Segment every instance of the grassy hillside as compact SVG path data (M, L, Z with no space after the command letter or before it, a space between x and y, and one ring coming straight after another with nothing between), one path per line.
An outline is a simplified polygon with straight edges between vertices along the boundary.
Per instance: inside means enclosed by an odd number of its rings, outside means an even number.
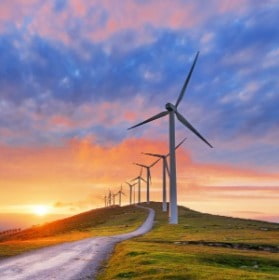
M64 219L56 221L40 226L31 228L10 236L0 238L0 258L15 255L27 251L38 248L65 242L78 240L94 236L100 236L117 234L132 231L138 227L143 222L147 215L147 211L131 206L119 207L118 206L111 208L105 208L97 209L86 212Z
M217 216L196 212L183 207L179 207L179 225L168 225L167 220L167 215L161 212L161 206L158 202L150 204L156 211L156 219L154 229L149 233L141 237L126 241L117 246L113 255L105 266L105 270L99 275L98 280L125 279L172 279L176 280L183 279L211 280L226 279L261 279L279 279L279 253L273 253L265 250L279 249L279 224ZM255 250L234 249L233 247L244 248L249 246ZM228 247L215 247L219 245Z

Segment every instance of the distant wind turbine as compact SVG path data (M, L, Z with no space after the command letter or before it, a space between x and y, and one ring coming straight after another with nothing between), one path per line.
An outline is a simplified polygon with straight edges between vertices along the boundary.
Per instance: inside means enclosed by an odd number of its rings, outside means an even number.
M147 197L146 200L148 205L150 202L150 188L151 178L151 174L150 170L160 159L156 160L155 162L148 166L149 165L138 164L140 163L134 163L134 164L146 169L146 179L147 191L146 193Z
M127 129L131 129L160 118L169 115L169 142L170 164L170 210L171 214L170 215L170 221L169 219L170 224L177 224L178 222L177 192L176 173L176 167L175 144L175 115L179 121L190 130L195 134L203 141L212 148L212 145L197 131L183 115L179 113L177 109L183 97L189 82L199 54L197 51L195 58L188 75L185 81L181 91L175 105L168 103L165 105L166 111L161 112L144 121L137 124Z
M117 193L118 196L119 194L119 206L121 206L121 196L124 195L125 195L122 189L122 183L120 189Z
M108 199L108 206L111 206L112 200L112 194L111 190L109 190Z
M148 153L142 153L142 154L151 156L156 157L160 159L162 159L162 172L163 180L162 178L163 184L163 189L162 196L163 194L162 201L162 211L165 212L167 211L167 206L166 183L166 172L167 170L169 177L170 175L169 169L168 167L167 158L169 155L169 153L165 155L160 154ZM185 138L174 148L176 149L178 148L185 142L186 138Z
M138 183L135 183L134 187L133 196L134 205L135 203L136 205L136 186L135 185Z
M128 182L125 183L129 186L129 200L130 206L133 202L133 188L136 188L134 187L137 183L132 184ZM134 192L134 204L135 202L135 190Z
M130 181L136 181L137 179L138 187L138 203L141 203L141 181L147 182L142 178L142 167L139 175L140 176L138 176Z
M112 195L113 205L115 205L115 197L119 194L117 193L113 194Z

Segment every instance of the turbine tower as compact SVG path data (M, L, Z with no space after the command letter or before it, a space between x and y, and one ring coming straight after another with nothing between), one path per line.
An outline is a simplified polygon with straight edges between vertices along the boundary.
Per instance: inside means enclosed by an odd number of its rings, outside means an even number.
M167 203L166 178L166 172L167 170L169 177L170 175L169 169L168 167L167 158L169 155L169 153L166 155L150 153L142 153L142 154L151 156L156 157L160 159L162 159L162 173L163 177L162 180L163 184L162 201L162 211L165 212L167 211ZM186 138L185 138L174 148L176 149L178 148L185 142Z
M136 204L136 186L135 185L138 183L135 183L134 188L133 197L134 204Z
M119 206L121 206L121 198L122 194L125 195L123 191L122 190L122 183L120 189L117 193L118 196L119 194Z
M177 195L176 168L175 142L175 115L179 121L190 130L195 134L203 141L212 148L211 144L197 131L183 115L178 112L178 107L183 97L190 79L197 60L199 53L198 51L195 58L188 75L185 81L181 91L175 105L168 103L165 105L166 111L161 112L144 121L137 124L127 129L131 129L160 118L169 115L169 143L170 165L170 217L169 224L178 224L178 218Z
M153 163L150 165L149 166L137 163L134 163L134 164L146 169L146 179L147 191L146 193L147 197L146 200L148 205L150 202L150 188L151 178L151 174L150 170L152 166L153 167L160 159L157 160Z
M112 195L111 190L109 190L108 199L108 206L111 206L112 200Z
M104 199L105 207L107 207L107 196L105 194Z
M133 188L137 183L132 184L126 181L126 183L129 187L129 201L130 205L132 205L133 199L132 195L133 197ZM134 191L134 204L135 202L135 189Z
M115 197L119 194L117 193L113 194L112 195L113 207L115 204Z
M138 185L138 203L141 203L141 181L147 182L142 178L142 167L139 175L140 176L138 176L130 181L136 181L137 179Z

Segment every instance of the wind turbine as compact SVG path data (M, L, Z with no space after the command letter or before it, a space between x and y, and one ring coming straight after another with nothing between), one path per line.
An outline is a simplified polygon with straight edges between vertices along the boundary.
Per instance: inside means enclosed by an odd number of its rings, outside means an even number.
M108 206L111 206L112 200L112 195L111 190L109 190L108 199Z
M133 198L132 199L133 188L137 183L132 184L126 181L126 183L129 187L129 202L131 206L132 202ZM134 204L135 202L135 190L134 192Z
M212 148L212 145L197 131L183 115L178 112L178 106L183 98L184 94L189 82L199 54L199 52L197 52L193 63L191 67L188 75L185 81L181 91L175 105L168 103L165 105L166 111L161 112L144 121L137 124L127 129L131 129L160 118L169 115L169 143L170 165L170 217L169 224L177 224L178 222L177 192L176 171L175 141L175 115L179 121L190 130L195 134L203 141Z
M133 196L134 204L136 204L136 187L134 185L134 191ZM136 184L136 183L135 182L135 184Z
M142 178L142 167L139 175L140 176L138 176L130 181L136 181L137 179L138 183L138 203L141 203L141 181L147 182Z
M113 194L112 193L113 206L115 205L115 197L119 194L117 193Z
M121 198L122 194L125 195L122 189L122 183L120 189L117 193L118 196L119 194L119 206L121 206Z
M137 163L134 163L134 164L146 169L146 173L147 179L146 178L147 190L146 194L147 196L147 204L151 203L150 202L150 190L149 192L150 188L151 178L151 174L150 170L152 166L153 167L160 159L157 160L153 163L150 165L149 166Z
M166 199L167 201L166 194L166 172L167 170L169 177L170 175L169 169L168 167L167 158L169 155L169 153L165 155L160 154L148 153L142 153L142 154L151 156L159 158L159 160L162 159L162 164L163 184L163 188L162 207L162 211L165 212L167 211L167 204ZM179 147L185 142L186 138L184 138L175 148L175 150Z

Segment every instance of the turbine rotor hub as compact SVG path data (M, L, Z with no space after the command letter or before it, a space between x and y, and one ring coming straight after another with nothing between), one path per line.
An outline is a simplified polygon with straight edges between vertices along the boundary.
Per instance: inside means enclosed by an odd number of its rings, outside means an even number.
M165 106L165 108L169 111L176 111L176 107L172 104L171 103L167 103Z

